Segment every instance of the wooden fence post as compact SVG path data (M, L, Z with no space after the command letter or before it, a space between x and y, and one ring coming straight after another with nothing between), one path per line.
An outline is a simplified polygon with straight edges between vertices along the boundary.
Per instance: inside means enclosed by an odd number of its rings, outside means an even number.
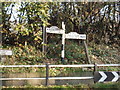
M87 59L86 63L92 64L91 63L88 52L88 48L85 40L83 40L84 48L85 48L85 52Z
M46 63L46 84L44 85L48 86L49 84L49 65L50 64Z
M42 44L42 50L45 55L46 53L46 48L47 40L46 31L46 27L44 25L42 29L43 35L43 44L42 42L43 46Z
M93 76L95 75L95 71L96 73L98 66L97 68L97 63L94 63L94 67ZM96 83L95 80L94 83Z
M97 70L97 65L98 64L94 63L94 72L98 71Z

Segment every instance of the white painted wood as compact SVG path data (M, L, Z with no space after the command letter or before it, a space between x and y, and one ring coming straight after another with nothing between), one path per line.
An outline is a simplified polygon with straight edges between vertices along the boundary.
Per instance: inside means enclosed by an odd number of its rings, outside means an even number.
M62 38L62 48L61 55L61 59L65 60L64 59L65 55L65 25L63 21L62 23L62 27L63 31Z
M57 79L61 80L62 78L62 80L65 79L83 79L81 80L86 79L93 79L93 77L51 77L47 78L51 80L52 79ZM0 78L0 80L26 80L35 79L33 80L40 79L47 79L45 78Z
M83 65L49 65L49 67L94 67L94 64L85 64Z
M65 25L63 21L62 24L62 29L65 30Z
M1 68L6 67L10 67L8 68L13 67L46 67L46 65L0 65Z
M48 79L93 79L93 77L51 77Z
M49 65L49 67L94 67L94 64L80 64L78 65ZM0 65L1 68L8 67L46 67L46 65ZM97 64L98 67L111 66L118 66L116 67L120 66L120 64Z
M90 64L85 64L87 65L49 65L49 67L94 67L94 64L88 65ZM46 65L0 65L1 68L6 67L46 67Z
M0 49L0 55L12 55L12 51L10 50L4 50Z
M120 64L97 64L98 67L105 66L103 67L108 66L120 66Z
M49 28L46 28L46 33L50 33L57 34L63 34L64 32L64 30L62 29L57 28L59 27L53 26Z
M84 34L79 34L76 32L71 32L67 34L65 34L65 38L68 39L86 39L86 35Z
M47 33L59 34L63 34L64 31L62 30L46 30Z
M31 79L36 80L41 79L42 80L47 78L0 78L0 80L30 80Z

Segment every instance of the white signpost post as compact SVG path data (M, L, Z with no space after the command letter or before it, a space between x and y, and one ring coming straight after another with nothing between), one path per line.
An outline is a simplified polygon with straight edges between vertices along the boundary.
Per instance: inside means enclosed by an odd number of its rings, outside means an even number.
M61 61L64 65L65 63L65 59L64 61L65 53L65 25L63 21L62 24L62 28L64 32L63 31L62 38L62 46L61 57Z

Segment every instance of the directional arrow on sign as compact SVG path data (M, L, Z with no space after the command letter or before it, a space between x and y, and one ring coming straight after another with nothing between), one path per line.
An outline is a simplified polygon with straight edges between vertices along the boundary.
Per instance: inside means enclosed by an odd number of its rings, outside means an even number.
M115 82L119 80L120 76L120 72L105 72L99 71L101 72L95 72L94 75L94 82L109 82L107 81Z
M98 82L104 82L107 77L107 75L103 72L99 72L101 76L102 76Z
M117 72L113 72L111 73L115 76L112 81L112 82L116 82L119 78L119 76Z

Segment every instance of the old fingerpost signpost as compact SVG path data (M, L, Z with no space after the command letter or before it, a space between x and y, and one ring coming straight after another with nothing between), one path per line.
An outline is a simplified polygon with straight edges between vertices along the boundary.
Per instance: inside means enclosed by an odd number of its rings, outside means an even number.
M87 45L85 39L86 41L86 34L79 34L76 32L71 32L67 34L65 34L65 39L79 39L83 40L84 47L85 49L85 53L87 58L85 59L87 59L86 62L87 63L91 64L89 63L91 63L88 53L88 50Z
M47 42L47 33L56 34L61 34L62 36L62 46L61 57L61 61L64 65L65 63L65 59L64 61L65 55L65 39L82 39L83 41L83 42L85 49L85 53L87 58L86 62L89 63L91 63L88 53L87 45L85 41L86 39L86 35L84 34L79 34L76 32L71 32L67 34L65 34L65 25L63 21L62 23L62 29L59 29L59 28L55 26L51 26L50 28L46 28L46 30L44 27L43 32L43 52L45 52L45 50Z
M100 72L95 72L94 75L94 80L95 84L97 82L115 82L120 81L120 72L114 72L116 71L111 72L107 72L99 71Z
M51 26L49 29L48 26L45 30L44 28L43 35L43 51L45 52L47 41L47 33L54 34L61 34L62 36L62 45L61 58L62 63L64 63L64 55L65 57L64 53L65 39L65 26L63 21L62 24L62 29L61 29L56 26Z

